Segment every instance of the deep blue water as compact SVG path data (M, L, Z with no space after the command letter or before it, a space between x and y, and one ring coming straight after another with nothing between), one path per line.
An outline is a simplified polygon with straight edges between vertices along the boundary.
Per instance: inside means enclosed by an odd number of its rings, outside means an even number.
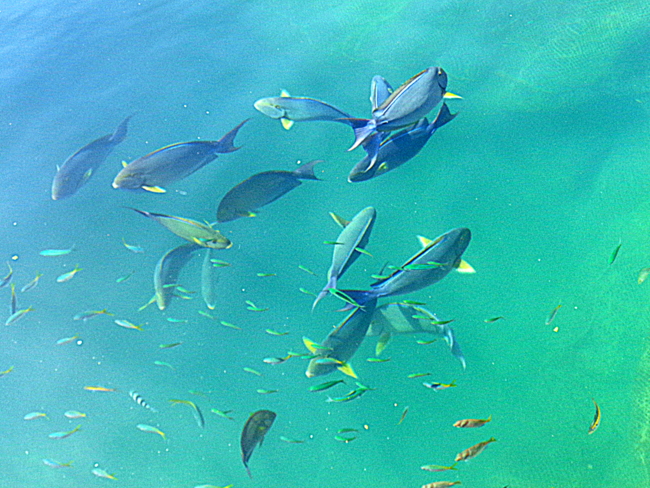
M1 330L0 371L15 368L0 379L0 487L85 486L192 487L203 484L242 487L417 487L437 480L462 481L462 487L646 487L650 397L646 337L650 311L648 285L636 283L639 270L649 265L648 133L650 8L641 0L556 2L333 2L31 1L0 5L0 182L0 278L11 264L18 289L43 272L39 286L17 296L19 308L35 307L22 320ZM367 339L352 361L361 381L376 389L349 403L327 403L324 399L350 391L345 385L323 393L308 392L309 386L343 375L306 379L304 359L269 367L261 359L303 349L303 335L319 341L342 319L339 302L329 296L311 313L312 299L298 289L316 292L324 286L332 249L322 242L336 239L339 231L327 212L349 218L371 204L379 214L368 247L373 257L362 255L341 281L346 288L363 288L387 261L398 266L418 250L417 234L433 238L454 227L468 226L474 236L465 257L478 271L469 276L452 273L440 283L408 296L452 323L468 364L464 372L442 341L422 347L415 336L395 337L383 355L391 361L371 364L376 339ZM448 102L458 118L438 131L419 155L404 166L368 182L349 184L346 176L363 152L345 152L354 139L348 126L324 122L297 123L289 132L252 108L257 99L281 93L322 99L358 117L368 117L370 78L379 73L396 86L428 66L441 66L449 73L449 90L464 98ZM183 241L123 206L213 221L220 198L235 184L262 170L294 170L296 161L325 160L317 167L321 182L309 181L252 217L217 226L235 245L218 256L233 265L222 269L214 321L199 315L204 301L174 299L167 310L136 310L151 298L153 268L162 254ZM236 138L241 150L224 156L159 195L115 190L110 185L122 164L173 142L217 139L245 118L251 118ZM88 183L72 198L52 202L49 191L57 166L80 147L114 130L122 119L135 111L127 136ZM278 419L251 459L252 481L241 464L238 437L249 414L260 409L275 410ZM483 454L446 473L426 473L418 468L425 464L450 465L459 451L493 436L497 439ZM201 257L196 257L181 274L182 285L199 292ZM430 379L459 386L434 393L406 375L430 371ZM207 427L199 429L188 406L170 404L169 399L193 400L204 412ZM493 421L480 429L454 429L455 420L491 416ZM115 314L80 322L71 318L80 311L106 309ZM339 428L358 428L357 439L347 445L333 439ZM602 407L602 426L592 435L586 435L594 414L592 398ZM130 400L128 392L136 389L159 413L148 412ZM140 422L161 428L168 440L135 429ZM56 283L56 277L78 265L83 269L68 283ZM116 327L114 317L142 324L143 332ZM75 247L63 257L40 257L40 250ZM80 425L83 430L62 441L47 436ZM90 473L96 465L117 476L117 482L97 478ZM53 469L41 463L44 457L74 464L72 468ZM129 253L121 241L144 246L145 254ZM118 391L96 394L82 389L94 384ZM62 414L73 408L88 417L69 421ZM57 345L56 340L77 334L82 343ZM209 409L232 410L233 421L214 415ZM22 420L32 411L46 412L50 419ZM0 290L8 317L10 287ZM545 326L548 313L562 303L554 322ZM267 328L290 332L279 338L264 333ZM247 311L246 299L269 311ZM179 341L182 346L164 351L157 346ZM279 436L304 440L303 444L285 444ZM402 425L396 425L405 406L410 409ZM218 324L222 320L242 327L238 331ZM609 258L620 241L620 252L612 264ZM485 319L501 315L506 319L486 324ZM244 366L260 371L261 377L243 371ZM264 396L256 389L279 389ZM123 284L115 280L133 271Z

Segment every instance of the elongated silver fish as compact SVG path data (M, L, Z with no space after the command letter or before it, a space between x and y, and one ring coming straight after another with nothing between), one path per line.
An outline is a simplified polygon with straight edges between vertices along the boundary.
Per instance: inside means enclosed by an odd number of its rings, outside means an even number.
M191 260L194 252L202 248L200 245L188 243L177 247L166 252L160 259L156 265L154 273L154 278L155 300L160 310L165 310L174 295L179 275L183 267Z
M350 115L324 102L312 98L304 97L291 97L287 91L282 90L280 97L274 97L264 98L255 102L254 107L263 114L274 119L279 119L286 130L290 129L294 122L303 121L332 121L344 123L350 125L347 119Z
M138 392L131 390L130 392L129 390L129 395L133 401L144 408L148 409L152 412L157 413L157 410L147 403L144 399Z

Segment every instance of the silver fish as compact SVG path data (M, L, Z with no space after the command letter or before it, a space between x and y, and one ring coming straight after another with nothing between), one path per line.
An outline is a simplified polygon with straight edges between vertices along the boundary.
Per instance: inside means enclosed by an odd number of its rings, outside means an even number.
M327 275L328 282L316 298L311 309L313 310L319 301L327 295L330 288L337 288L337 281L361 254L359 249L364 249L368 242L376 217L376 210L372 207L367 207L354 216L351 221L347 221L330 212L330 214L334 219L343 229L335 241L338 244L333 246L333 251L332 262Z
M260 99L254 103L254 107L263 114L274 119L279 119L286 130L290 129L294 122L305 121L333 121L340 122L351 125L346 119L350 117L350 115L324 102L312 98L304 97L291 97L284 89L279 97L272 97Z
M198 245L189 243L177 247L166 252L160 259L156 265L154 273L154 278L155 300L160 310L165 310L174 294L180 272L185 265L192 259L193 253L202 247Z
M216 287L218 279L219 271L213 264L211 260L213 251L209 248L207 248L203 259L201 275L201 291L202 297L208 309L212 310L216 309L217 295Z

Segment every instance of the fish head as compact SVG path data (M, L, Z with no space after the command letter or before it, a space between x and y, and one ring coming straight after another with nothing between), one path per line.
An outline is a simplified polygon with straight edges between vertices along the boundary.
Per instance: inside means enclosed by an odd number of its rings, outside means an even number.
M258 111L267 116L274 119L278 119L285 116L285 109L280 105L279 101L282 98L274 97L269 98L264 98L259 100L254 103L254 106Z
M348 176L348 182L359 182L368 180L374 177L377 169L377 164L371 166L371 157L367 155L355 165L350 172Z
M437 82L441 89L443 93L447 91L446 90L448 79L446 72L445 72L442 68L439 67L435 68L430 68L438 71L436 71L437 77Z
M128 165L122 169L115 178L111 186L116 189L130 189L135 190L141 188L146 182L143 174L137 172L132 169Z
M59 170L52 183L52 189L51 196L53 200L59 200L71 195L76 191L76 187L72 188L70 187L71 179L69 176L63 176Z
M320 356L310 360L308 367L305 373L308 378L311 378L319 376L326 375L334 371L341 365L341 361L336 360L332 358Z

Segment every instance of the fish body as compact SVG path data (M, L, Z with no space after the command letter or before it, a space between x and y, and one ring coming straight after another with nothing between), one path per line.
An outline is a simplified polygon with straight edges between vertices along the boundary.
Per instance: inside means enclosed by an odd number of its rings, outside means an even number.
M448 481L437 481L439 482L434 482L423 485L422 488L448 488L455 485L459 485L462 483L459 481L450 482Z
M42 273L38 273L34 279L27 284L22 287L20 291L22 293L32 289L37 286L40 280L40 279L43 275Z
M122 242L125 247L130 251L137 254L140 254L145 252L143 247L135 245L129 244L122 237Z
M193 409L193 414L197 423L200 428L205 428L205 421L202 412L198 406L194 402L185 400L179 400L173 399L169 401L173 404L185 404Z
M387 346L392 337L397 334L424 333L432 334L437 337L442 337L450 347L451 354L459 360L463 368L466 369L466 362L453 330L448 324L439 325L434 323L439 321L436 315L421 307L402 303L389 303L377 308L374 313L367 334L369 336L380 336L376 348L376 354L379 355Z
M471 239L471 231L466 228L456 228L442 235L433 241L421 238L423 246L422 250L412 257L402 266L396 270L389 276L372 284L369 291L349 290L342 290L361 307L368 301L375 298L395 296L410 293L429 286L443 279L452 269L461 267L463 263L462 257Z
M65 418L73 419L84 418L88 416L84 413L77 411L73 410L69 410L64 413Z
M314 173L314 167L321 160L315 160L300 166L296 171L266 171L254 175L240 183L227 192L220 202L217 212L217 222L226 222L245 217L255 216L254 211L276 200L295 188L301 185L301 180L318 180Z
M166 439L166 434L159 429L155 427L145 424L139 424L135 427L144 432L153 433L160 435L165 441Z
M32 412L27 414L22 418L25 420L32 420L40 418L48 418L46 413L40 412Z
M485 450L486 447L491 443L497 440L492 436L489 440L481 442L463 451L456 456L455 460L456 462L461 461L465 461L475 457Z
M201 295L208 309L215 310L218 297L217 294L217 286L219 274L216 267L211 263L212 251L210 248L206 248L201 271Z
M381 175L402 165L417 155L437 130L452 120L457 114L451 114L446 104L443 104L435 120L430 123L425 117L412 126L401 131L382 141L374 160L371 154L367 154L351 171L348 177L348 182L356 182L365 181Z
M164 147L133 161L122 169L115 178L112 184L113 188L136 190L141 189L160 193L165 191L162 187L187 177L217 158L217 155L232 152L238 150L233 144L238 131L247 120L245 120L217 141L195 141L179 143Z
M273 119L279 119L286 130L291 129L293 122L310 121L331 121L349 124L346 119L350 117L350 115L324 102L312 98L304 97L291 97L287 92L283 90L280 97L272 97L260 99L254 103L254 107L263 114Z
M372 207L367 207L354 216L350 222L332 213L330 214L338 224L342 226L343 228L336 241L339 245L333 246L332 262L327 275L328 282L316 298L313 304L312 309L316 306L319 301L327 295L330 288L336 289L338 280L355 261L359 257L361 253L358 249L365 249L368 243L370 235L376 219L376 210Z
M133 210L155 221L176 235L192 243L205 247L216 249L226 249L231 247L232 243L217 230L213 229L211 226L191 219L163 214L149 212L131 208Z
M78 272L82 270L82 269L77 266L79 265L76 265L74 269L68 272L64 273L60 275L56 278L56 282L61 283L67 282L68 281L72 279Z
M16 313L18 309L17 308L17 297L15 291L15 285L13 282L11 285L10 312L10 316Z
M121 122L114 132L96 140L81 148L67 159L58 169L53 181L51 195L53 200L59 200L73 195L87 182L117 145L121 143L126 137L128 123L132 116L129 116Z
M421 469L426 471L433 472L440 472L452 470L457 470L456 466L457 462L454 463L454 464L450 466L432 465L427 465L421 466Z
M99 392L115 392L118 391L114 388L110 388L99 386L85 386L84 389L88 391Z
M77 314L73 317L73 320L81 320L85 321L91 318L95 317L99 315L107 315L111 316L114 315L114 314L107 311L107 309L101 309L103 310L95 311L87 311L81 312Z
M70 337L68 337L62 338L56 341L57 346L58 345L61 345L73 342L74 341L77 339L79 339L80 336L78 334Z
M49 467L53 468L57 468L72 467L72 461L71 461L67 463L63 463L55 460L49 459L48 460L47 458L42 460L43 464L44 464Z
M137 330L142 332L143 328L142 327L135 324L127 320L123 319L117 319L113 322L117 325L124 328Z
M487 419L466 419L460 420L454 423L453 426L459 428L474 428L481 427L492 420L491 414Z
M29 312L34 310L32 306L28 307L28 308L16 311L16 312L9 316L5 322L5 325L8 326L13 324L19 320L23 317Z
M74 245L72 248L66 249L47 249L39 252L39 255L47 257L55 257L62 256L66 255L70 253L74 250Z
M11 282L13 275L13 270L10 264L7 261L7 265L9 269L9 270L8 274L3 277L0 281L0 288L2 288L6 286Z
M161 311L166 309L174 295L175 289L181 269L193 258L193 253L202 247L196 244L184 244L168 251L160 258L156 265L154 273L154 280L155 300L158 307Z
M372 119L348 119L352 124L355 134L355 141L349 151L363 144L367 147L378 146L379 141L377 135L377 131L386 132L403 128L413 124L428 114L444 97L447 84L447 76L443 69L438 67L431 67L419 73L400 86L397 90L393 91L381 104L372 111Z
M95 468L90 472L94 475L98 477L113 480L117 480L117 479L114 475L110 474L105 470L100 468Z
M594 418L591 425L590 426L588 432L588 434L592 434L596 431L600 424L601 420L601 412L600 408L597 403L594 399L591 400L593 401L595 408L595 413Z
M64 439L70 436L75 433L81 429L81 425L76 426L73 430L65 432L57 432L49 434L48 437L51 439Z
M322 343L323 349L314 349L310 351L317 356L310 360L306 373L309 378L328 374L345 366L355 353L361 344L367 332L376 304L376 300L372 299L363 307L359 307L352 311L344 321L329 333Z
M443 390L448 388L455 387L457 386L453 380L451 384L446 384L435 382L424 382L423 385L424 386L435 391Z
M263 443L264 437L273 424L276 417L274 412L267 410L259 410L251 415L247 420L243 428L241 435L240 443L242 455L242 461L247 471L248 475L252 478L248 463L255 448Z
M144 399L138 392L131 390L129 393L130 398L136 403L144 408L149 410L152 412L157 413L157 410L148 404Z

